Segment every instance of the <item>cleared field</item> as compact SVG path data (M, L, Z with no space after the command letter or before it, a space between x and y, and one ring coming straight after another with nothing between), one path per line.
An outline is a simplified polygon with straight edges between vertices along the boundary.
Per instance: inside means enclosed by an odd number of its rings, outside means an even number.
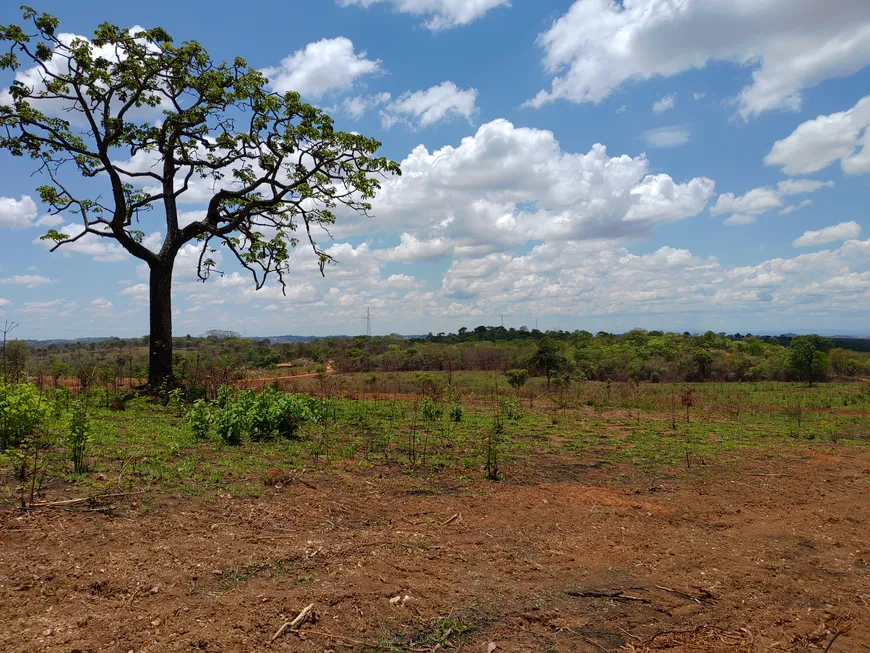
M861 385L711 384L684 386L587 383L563 388L524 387L518 399L488 374L456 374L451 397L421 399L428 391L413 374L374 381L364 375L296 380L324 396L320 418L303 424L293 436L226 446L212 430L208 440L195 440L182 406L135 398L116 411L97 393L91 398L87 474L74 475L63 446L45 449L39 499L44 505L25 511L16 507L28 490L3 467L3 511L0 515L0 649L12 651L457 651L861 651L870 643L870 396ZM275 633L312 603L315 621ZM485 480L494 461L499 481Z

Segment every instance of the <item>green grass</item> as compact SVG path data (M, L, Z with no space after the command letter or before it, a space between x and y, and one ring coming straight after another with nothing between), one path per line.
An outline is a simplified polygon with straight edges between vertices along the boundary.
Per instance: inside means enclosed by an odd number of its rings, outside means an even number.
M78 494L156 489L186 496L212 496L222 492L239 497L258 497L267 489L264 479L271 467L289 473L304 467L354 466L361 468L387 464L422 477L438 472L453 474L464 480L483 477L485 441L493 426L494 397L466 394L462 421L424 419L419 401L381 399L327 398L324 422L304 424L294 438L226 446L213 435L205 441L196 441L179 407L167 407L141 396L128 402L124 411L107 410L105 400L95 395L90 404L91 434L86 457L88 474L74 476L64 447L56 444L46 455L45 490L76 482ZM748 447L803 447L823 442L866 447L870 442L870 394L860 384L828 384L812 387L778 383L679 385L647 385L583 383L562 390L552 399L537 397L531 410L527 394L520 399L521 413L503 421L505 429L500 446L502 473L516 460L551 455L576 457L588 464L628 463L641 470L694 467ZM689 423L683 407L671 408L671 400L689 388L695 392L697 404L689 410ZM17 482L4 470L0 501L12 501ZM11 457L0 452L0 467L9 470ZM477 382L490 377L475 375Z

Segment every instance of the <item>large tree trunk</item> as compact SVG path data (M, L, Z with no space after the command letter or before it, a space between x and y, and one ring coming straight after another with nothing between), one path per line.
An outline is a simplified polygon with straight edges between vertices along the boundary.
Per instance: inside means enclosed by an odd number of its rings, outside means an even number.
M172 331L171 285L174 260L170 259L169 263L152 264L150 268L150 336L149 359L149 375L148 384L153 389L157 389L162 385L172 386L174 382L172 359L173 350Z

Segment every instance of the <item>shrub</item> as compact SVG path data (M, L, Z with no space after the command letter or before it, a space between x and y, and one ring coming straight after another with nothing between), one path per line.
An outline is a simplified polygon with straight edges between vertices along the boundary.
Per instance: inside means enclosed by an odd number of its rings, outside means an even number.
M425 420L430 421L436 421L440 419L442 415L442 410L440 406L432 400L426 398L422 400L421 409L422 414Z
M463 413L463 409L462 405L457 403L452 405L448 410L448 415L449 419L453 422L458 423L462 421Z
M511 396L501 396L499 399L499 411L507 420L517 420L523 418L523 412L519 405L517 399Z
M187 414L187 422L196 440L206 440L209 434L211 419L210 412L207 403L203 400L198 400L192 405Z
M247 429L246 416L241 404L236 401L227 405L219 414L217 418L216 425L217 434L224 443L228 445L235 446L241 445L245 433Z
M30 383L0 384L0 449L13 448L18 446L24 439L30 435L43 418L46 406L36 386Z
M511 386L518 391L520 389L524 386L528 379L528 370L524 369L512 369L505 372L506 379Z

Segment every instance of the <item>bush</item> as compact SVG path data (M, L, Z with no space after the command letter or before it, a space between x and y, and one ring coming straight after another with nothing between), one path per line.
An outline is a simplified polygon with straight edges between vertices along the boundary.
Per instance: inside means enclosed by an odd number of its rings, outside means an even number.
M226 406L218 415L216 426L217 434L224 443L231 446L237 446L242 444L243 437L247 429L246 416L244 411L240 403L234 402Z
M192 405L187 414L187 422L196 440L200 441L208 439L211 421L211 417L207 403L203 400L198 400Z
M514 389L518 390L524 386L528 379L528 370L524 369L512 369L504 372L508 382Z
M293 437L303 422L321 422L325 417L325 403L309 396L283 394L273 388L268 388L258 395L251 390L241 391L234 399L230 392L220 392L215 405L220 409L215 421L218 435L225 444L239 445L247 434L252 440L260 441L275 437ZM209 418L207 405L197 402L188 414L188 422L197 437L207 437Z
M457 403L452 405L448 410L448 416L451 421L459 424L462 420L463 414L463 409L462 405Z
M517 399L511 396L501 396L499 399L499 411L507 420L517 420L523 418L523 412L519 405Z
M0 449L4 449L17 447L22 441L32 433L34 429L43 419L46 406L37 387L31 383L22 383L18 384L0 384Z
M442 408L436 403L428 398L422 400L421 409L422 414L425 420L430 421L436 421L440 419L442 415Z

